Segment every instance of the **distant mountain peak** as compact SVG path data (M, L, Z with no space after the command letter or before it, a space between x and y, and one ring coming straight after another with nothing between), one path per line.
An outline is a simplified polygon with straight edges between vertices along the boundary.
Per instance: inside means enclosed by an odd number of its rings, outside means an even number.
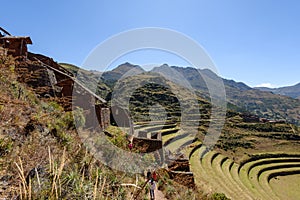
M169 65L165 63L164 64L159 67L169 67Z
M143 68L138 65L135 65L128 62L127 62L123 64L121 64L117 67L112 70L112 72L116 72L119 73L124 74L129 71L133 69L141 71L146 71Z

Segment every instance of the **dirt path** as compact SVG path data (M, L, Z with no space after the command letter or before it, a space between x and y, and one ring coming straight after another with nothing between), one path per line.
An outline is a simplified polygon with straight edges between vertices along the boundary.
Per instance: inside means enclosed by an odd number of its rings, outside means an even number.
M155 200L167 200L167 198L165 198L164 194L159 190L156 188L154 193L155 195Z
M164 195L162 192L163 191L158 190L157 187L157 185L154 192L155 196L155 200L168 200ZM146 181L145 184L147 183L148 185L148 181ZM150 198L150 193L148 193L148 194ZM147 188L147 185L143 185L146 186ZM143 186L142 191L144 188Z

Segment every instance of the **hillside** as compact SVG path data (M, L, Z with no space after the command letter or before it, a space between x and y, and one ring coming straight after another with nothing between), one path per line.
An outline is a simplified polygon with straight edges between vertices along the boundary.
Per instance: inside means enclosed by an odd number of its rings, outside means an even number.
M241 82L236 82L232 80L222 79L225 87L228 106L229 108L239 112L243 112L247 111L266 119L271 120L286 120L291 123L300 124L300 101L291 97L276 94L264 91L257 90L250 87ZM193 87L202 98L209 100L209 93L204 78L213 84L215 80L220 80L221 78L208 69L199 70L199 74L195 68L187 67L186 68L166 65L153 68L152 72L166 71L167 68L177 71L182 77L167 77L174 82L184 79ZM119 66L112 71L105 72L103 76L101 77L104 83L106 83L111 88L113 87L117 80L125 74L127 70L138 70L140 74L144 71L139 66L128 64L130 63L126 63ZM289 88L289 91L298 91L293 88ZM282 89L286 91L287 87ZM120 69L126 69L125 71Z
M155 113L154 109L153 113L149 113L149 109L153 108L157 105L162 106L166 113L168 118L172 118L175 120L179 120L181 113L185 112L192 111L194 105L198 104L198 101L205 102L207 101L202 98L197 96L189 90L167 79L163 76L157 73L151 72L144 72L136 75L123 78L115 85L112 98L112 103L115 102L119 104L122 107L126 108L126 104L129 105L129 109L133 112L134 119L137 113L142 118L136 117L136 121L146 120L147 118L145 115L151 114L153 116L160 113ZM183 106L186 110L181 110ZM145 114L144 117L142 113L146 113Z
M15 71L19 63L15 61L10 57L5 57L1 56L0 59L0 109L1 114L0 121L0 147L1 151L0 168L0 183L1 187L0 194L1 199L18 199L56 198L59 190L63 195L64 198L83 198L86 194L93 195L93 187L98 169L101 169L107 173L111 172L103 166L97 166L91 155L85 153L85 149L82 145L78 145L80 140L77 136L74 125L73 118L70 112L64 112L62 107L55 102L51 101L43 101L37 98L33 90L24 84L17 81L18 75ZM83 178L81 183L75 178L81 176L82 172L80 168L85 165L91 169L90 174ZM74 189L80 184L85 188L80 191ZM67 184L58 185L63 179ZM87 163L88 159L92 162ZM33 187L34 191L30 191Z

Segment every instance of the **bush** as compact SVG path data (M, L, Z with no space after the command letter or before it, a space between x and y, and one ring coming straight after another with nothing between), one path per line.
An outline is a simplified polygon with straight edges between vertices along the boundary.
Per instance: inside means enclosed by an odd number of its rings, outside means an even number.
M213 194L211 199L214 200L231 200L224 195L226 194L221 193L215 193Z
M0 140L0 157L1 157L5 155L11 151L13 146L13 140L12 142L11 138L6 137L1 139Z
M73 115L74 122L77 128L84 127L86 120L84 116L84 115L83 111L84 112L82 108L78 108L78 107L74 109L72 113Z
M85 123L85 118L83 112L83 110L84 109L76 107L72 112L65 112L62 119L64 124L67 125L67 128L72 130L77 128L81 128L84 127Z

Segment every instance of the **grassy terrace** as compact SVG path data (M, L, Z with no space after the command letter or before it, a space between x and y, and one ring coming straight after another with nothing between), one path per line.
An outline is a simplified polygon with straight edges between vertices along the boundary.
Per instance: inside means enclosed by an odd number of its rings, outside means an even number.
M279 178L274 178L270 180L269 185L275 193L280 199L297 199L300 195L299 185L300 183L300 178L299 174L294 174L296 175L282 176L277 177Z
M194 172L195 180L197 185L207 191L217 191L225 194L232 199L284 199L278 193L279 183L274 183L278 178L276 177L288 176L293 175L295 180L299 183L300 177L300 164L299 155L295 154L285 154L281 153L263 154L257 155L245 161L240 165L227 157L215 151L211 151L207 153L201 158L201 155L204 151L204 147L197 146L194 150L190 149L189 152L193 152L190 157L191 170ZM290 199L297 199L298 192L294 192L294 194L289 194ZM284 184L287 180L287 178L285 178ZM271 181L273 186L269 185Z
M277 200L284 199L279 190L281 183L283 187L288 184L287 177L293 176L300 186L300 154L293 153L299 143L292 138L298 138L297 132L292 131L287 124L271 124L249 123L241 123L241 125L236 125L237 122L228 123L225 127L219 140L214 150L206 151L205 147L201 145L200 137L202 140L205 135L210 122L216 120L207 118L200 121L192 119L198 115L192 115L184 121L177 123L170 121L166 123L158 121L138 124L137 129L148 132L158 131L162 133L163 146L172 153L182 153L189 159L191 172L193 172L196 185L209 196L214 193L222 193L231 199L238 199L251 200L255 199L268 200ZM297 199L300 194L294 190L293 194L288 194L289 199ZM189 130L198 130L197 135L189 134ZM223 150L222 147L231 147Z
M188 146L188 145L193 143L194 139L194 137L192 137L188 135L186 136L181 138L180 136L179 139L173 138L172 138L165 142L171 141L166 145L165 144L166 149L170 150L172 152L180 151L183 147Z
M153 125L142 125L138 127L136 127L136 130L151 132L163 130L170 129L172 129L176 127L176 124L155 124Z

